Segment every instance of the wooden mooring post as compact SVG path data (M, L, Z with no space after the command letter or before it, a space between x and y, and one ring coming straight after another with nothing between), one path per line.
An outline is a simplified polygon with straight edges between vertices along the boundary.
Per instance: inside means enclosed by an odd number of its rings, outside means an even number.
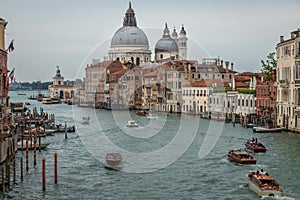
M36 150L37 136L37 132L35 132L34 137L34 168L36 165Z
M57 160L57 152L54 152L54 183L57 184L58 180L58 175Z
M44 156L42 159L42 188L44 192L46 189L46 159Z
M29 169L29 155L27 154L29 154L28 150L29 152L28 140L28 136L26 136L26 170L28 173Z
M23 157L20 157L20 165L21 177L21 181L23 181Z

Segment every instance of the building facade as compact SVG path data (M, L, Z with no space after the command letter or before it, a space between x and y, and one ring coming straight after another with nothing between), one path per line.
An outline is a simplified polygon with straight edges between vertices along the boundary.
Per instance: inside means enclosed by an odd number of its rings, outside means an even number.
M280 42L276 45L277 63L277 77L276 81L277 89L277 98L276 102L277 108L277 125L291 131L300 131L300 123L299 119L300 113L300 29L296 30L297 31L292 31L289 39L285 40L283 36L280 36Z

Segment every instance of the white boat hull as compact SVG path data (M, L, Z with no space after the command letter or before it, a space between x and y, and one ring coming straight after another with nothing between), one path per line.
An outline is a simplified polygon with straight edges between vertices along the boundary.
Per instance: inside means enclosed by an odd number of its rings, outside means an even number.
M263 190L261 189L256 185L250 181L249 182L249 188L259 195L259 196L264 197L268 197L272 196L277 197L282 195L282 191L274 190Z

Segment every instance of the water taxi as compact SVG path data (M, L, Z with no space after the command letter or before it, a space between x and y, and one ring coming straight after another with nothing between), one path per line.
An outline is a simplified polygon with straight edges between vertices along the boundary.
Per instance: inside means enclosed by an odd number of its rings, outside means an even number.
M279 185L274 178L267 173L262 171L250 171L246 176L249 182L249 188L259 195L261 197L277 197L282 195L282 190Z
M245 143L246 149L252 152L257 153L265 153L266 151L266 147L261 143L256 141L258 140L253 138L254 139L245 141Z
M120 170L122 167L122 157L120 153L107 153L106 156L106 160L105 167L109 169L118 170Z
M52 102L51 98L43 98L42 101L43 104L52 104Z
M89 124L90 118L88 117L83 117L82 120L82 124Z
M138 127L138 123L137 125L136 121L132 120L128 120L130 121L127 121L126 126L129 127Z
M282 131L282 128L278 128L274 127L275 128L270 128L266 127L268 128L262 127L253 127L253 132L262 133L274 133L274 132L278 133Z
M234 150L230 150L227 154L229 160L240 164L256 164L256 161L252 155L251 155L247 152L241 149L236 149Z

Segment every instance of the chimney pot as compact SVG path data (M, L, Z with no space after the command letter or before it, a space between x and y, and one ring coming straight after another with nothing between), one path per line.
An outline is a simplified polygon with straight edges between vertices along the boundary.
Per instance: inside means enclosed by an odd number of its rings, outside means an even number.
M234 63L232 61L231 66L231 70L233 70Z
M230 61L227 61L225 62L226 68L228 71L229 62Z
M223 67L223 60L221 60L221 67Z

